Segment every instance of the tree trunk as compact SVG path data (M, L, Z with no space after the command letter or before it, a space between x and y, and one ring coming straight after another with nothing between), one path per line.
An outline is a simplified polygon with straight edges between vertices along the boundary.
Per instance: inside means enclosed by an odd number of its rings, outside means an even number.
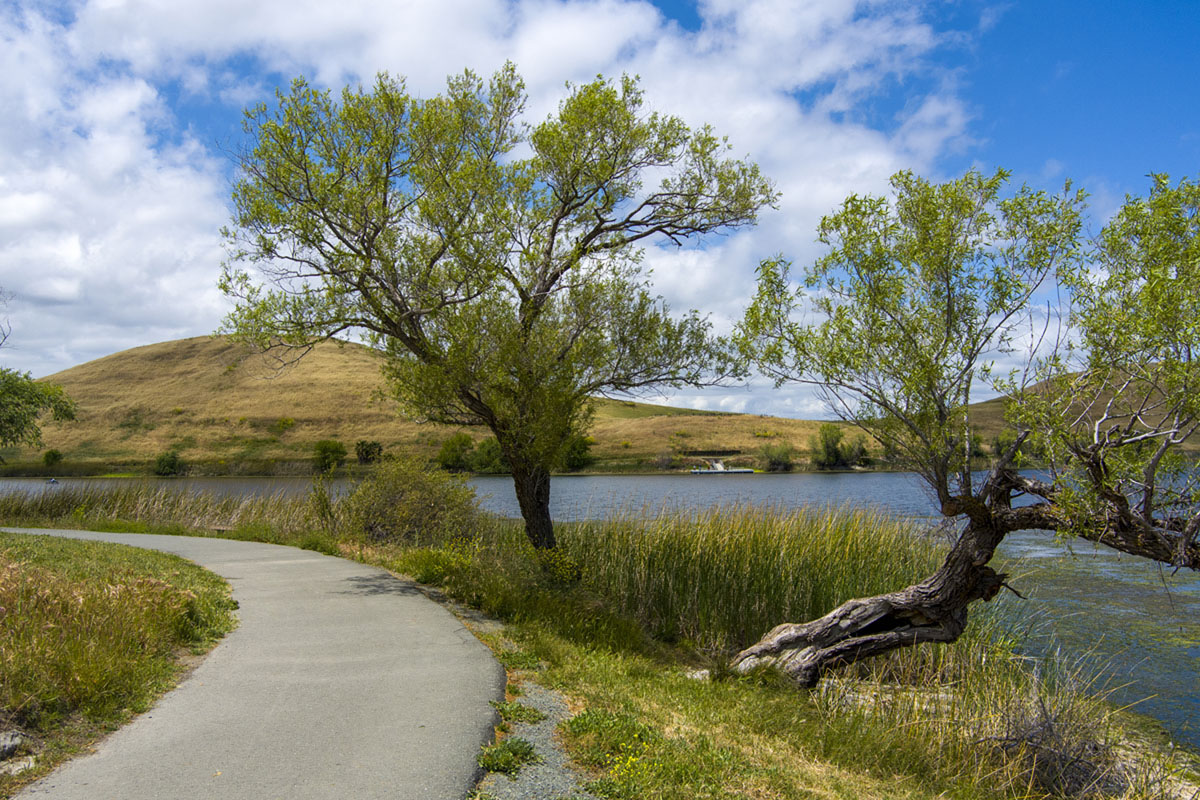
M550 549L557 546L549 507L550 493L550 472L542 466L533 466L510 461L510 465L516 494L525 524L527 536L536 549Z
M1006 577L986 565L1006 531L998 525L971 521L939 569L924 581L896 592L868 598L850 600L823 617L807 623L778 625L756 644L736 655L732 665L743 673L759 666L775 666L804 686L813 687L828 669L903 647L926 642L953 642L965 629L968 605L978 599L991 600L1003 585Z

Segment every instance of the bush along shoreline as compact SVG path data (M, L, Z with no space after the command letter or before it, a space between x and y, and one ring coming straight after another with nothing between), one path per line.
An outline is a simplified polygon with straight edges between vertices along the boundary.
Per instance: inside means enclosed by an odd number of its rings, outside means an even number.
M1160 727L1106 703L1104 689L1082 665L1022 655L1026 627L1001 608L977 615L962 641L901 651L833 673L814 690L799 690L769 671L735 676L726 666L730 655L780 619L815 617L843 600L913 581L940 560L944 546L909 522L851 509L789 512L739 507L688 513L631 511L615 520L559 525L556 551L535 553L519 525L483 514L461 478L395 460L370 474L354 493L339 499L318 479L308 498L222 498L143 486L105 490L64 487L58 492L0 497L0 518L9 524L37 524L251 539L303 547L385 566L504 622L501 632L481 635L509 670L512 699L532 682L564 693L574 713L557 734L577 766L586 771L588 792L606 798L842 797L847 798L1183 798L1200 789L1196 757L1169 744Z

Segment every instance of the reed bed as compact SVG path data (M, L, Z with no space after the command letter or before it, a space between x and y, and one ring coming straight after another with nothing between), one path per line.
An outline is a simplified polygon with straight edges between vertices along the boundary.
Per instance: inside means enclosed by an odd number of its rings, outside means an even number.
M655 635L669 640L686 639L706 650L722 652L747 647L779 622L808 620L821 616L845 600L899 589L933 572L945 550L917 524L861 508L833 507L786 511L760 507L728 506L692 511L627 512L612 520L563 526L559 536L562 548L583 567L584 580L602 596L649 627Z
M57 487L52 491L15 492L0 496L0 520L7 524L68 524L74 527L158 529L176 533L195 533L216 532L231 538L248 538L277 543L291 543L310 534L319 521L314 519L314 504L311 500L281 494L242 497L220 496L206 492L190 492L162 486L133 485L126 487Z

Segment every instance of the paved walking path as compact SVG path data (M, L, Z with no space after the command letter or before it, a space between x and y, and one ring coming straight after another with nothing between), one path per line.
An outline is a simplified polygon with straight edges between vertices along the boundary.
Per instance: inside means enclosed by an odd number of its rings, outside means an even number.
M153 708L102 742L94 753L73 760L16 796L21 800L47 798L55 800L254 800L335 798L462 799L474 784L479 746L490 738L494 712L488 701L503 698L504 672L487 649L445 610L383 570L294 548L221 539L40 530L22 531L130 544L179 554L223 576L232 586L240 623L178 688L164 696Z

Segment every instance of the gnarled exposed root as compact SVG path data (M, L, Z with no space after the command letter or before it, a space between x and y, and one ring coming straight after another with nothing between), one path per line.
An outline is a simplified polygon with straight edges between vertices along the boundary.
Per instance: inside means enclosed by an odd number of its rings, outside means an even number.
M893 593L848 601L819 619L807 623L778 625L757 643L738 654L731 665L738 671L745 672L761 666L775 666L803 686L814 687L826 670L899 648L927 642L953 642L961 635L966 625L968 604L978 599L991 600L1004 584L1005 577L969 555L978 551L972 546L980 544L968 529L937 572L922 582Z

